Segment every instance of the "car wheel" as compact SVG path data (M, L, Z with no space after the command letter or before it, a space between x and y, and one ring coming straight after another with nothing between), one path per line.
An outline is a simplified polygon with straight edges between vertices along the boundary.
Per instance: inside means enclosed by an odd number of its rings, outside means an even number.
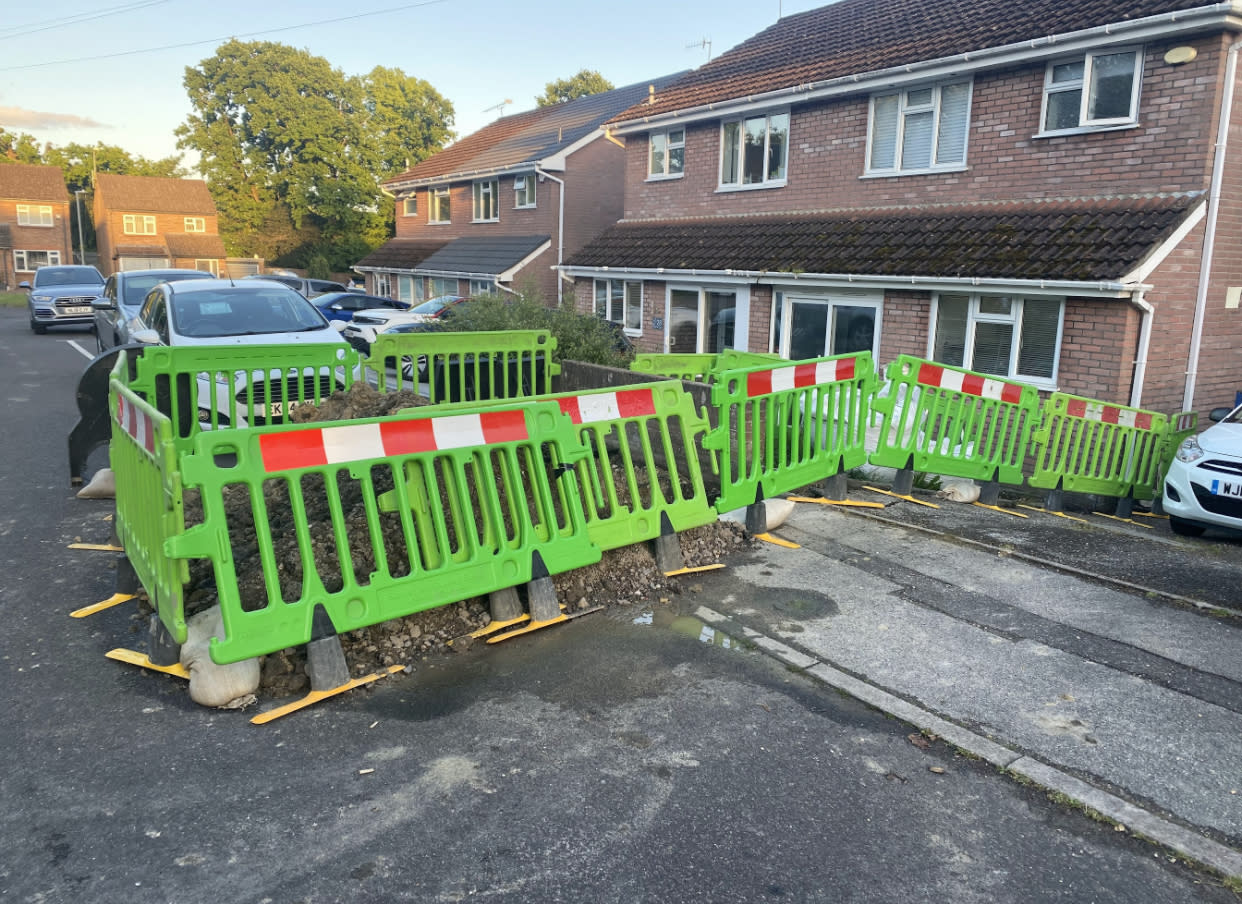
M1172 532L1180 536L1193 537L1199 537L1206 531L1203 526L1184 520L1178 517L1170 516L1169 521Z
M37 322L32 318L30 321L30 327L33 333L41 335L46 334L47 330L46 326Z

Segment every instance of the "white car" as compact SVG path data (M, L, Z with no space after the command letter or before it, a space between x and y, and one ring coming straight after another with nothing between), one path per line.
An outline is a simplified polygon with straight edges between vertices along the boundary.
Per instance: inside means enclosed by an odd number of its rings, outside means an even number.
M1199 536L1209 527L1242 531L1242 405L1231 411L1225 408L1214 409L1209 416L1215 424L1196 436L1188 437L1178 449L1165 477L1162 504L1174 533L1185 536Z
M444 317L458 303L465 301L466 297L447 295L430 299L408 310L395 310L375 309L357 312L345 325L343 332L344 339L362 353L369 354L370 347L377 335L399 325L420 324L432 324Z
M279 283L259 280L234 281L214 278L160 283L148 293L139 313L129 325L130 342L175 346L225 346L287 344L327 344L341 348L343 362L346 350L340 321L330 322L315 306L298 292ZM244 426L282 418L305 397L325 396L342 386L342 381L327 369L304 368L302 373L278 370L234 373L232 392L213 392L207 374L198 378L198 421L205 426L214 418L217 423Z

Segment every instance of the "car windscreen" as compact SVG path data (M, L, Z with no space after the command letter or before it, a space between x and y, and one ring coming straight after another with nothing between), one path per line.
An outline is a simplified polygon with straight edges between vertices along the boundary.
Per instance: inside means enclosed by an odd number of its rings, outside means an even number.
M172 303L173 323L178 333L187 337L201 338L298 332L330 328L321 314L297 292L274 287L255 291L233 287L212 291L173 293Z
M41 268L36 271L34 285L39 288L60 286L83 285L96 284L102 286L104 281L101 275L92 267L57 267L53 268Z
M186 273L180 274L172 274L146 273L127 277L124 283L123 303L129 306L139 306L147 294L155 285L165 281L181 280L203 278L212 278L211 274L205 271L199 276Z
M451 297L443 296L434 298L420 304L411 310L415 313L425 315L434 315L440 311L455 299Z

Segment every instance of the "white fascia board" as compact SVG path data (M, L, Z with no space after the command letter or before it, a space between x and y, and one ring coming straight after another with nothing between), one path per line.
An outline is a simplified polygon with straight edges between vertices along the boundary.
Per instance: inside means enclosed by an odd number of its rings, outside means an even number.
M913 291L973 291L1012 292L1028 296L1041 295L1056 297L1068 295L1104 298L1124 298L1140 287L1131 282L1115 281L1039 280L967 277L890 276L859 274L800 273L733 270L716 271L657 268L652 269L601 267L561 267L563 272L571 277L592 278L627 277L670 282L735 283L742 282L769 285L784 290L809 287L894 289Z
M509 166L469 171L461 171L428 178L402 181L390 181L382 184L391 192L395 194L413 189L436 186L447 186L458 183L505 175L531 173L540 165L540 161L527 161Z
M517 272L524 268L542 254L550 249L552 244L550 239L539 246L528 255L510 268L495 276L497 281L512 282Z
M783 88L761 94L735 98L618 123L611 127L612 134L623 135L643 132L666 124L704 121L784 104L821 100L897 87L908 84L962 76L983 70L1046 60L1069 54L1115 45L1140 43L1219 28L1231 31L1242 31L1242 2L1231 0L1191 10L1170 13L1022 42L958 54L953 56Z
M604 128L598 128L553 154L537 162L536 166L541 169L557 172L565 172L567 165L567 158L584 147L603 137L605 133Z
M1208 204L1206 197L1195 207L1182 224L1143 261L1132 271L1122 278L1124 282L1145 283L1150 276L1167 258L1172 252L1205 218Z

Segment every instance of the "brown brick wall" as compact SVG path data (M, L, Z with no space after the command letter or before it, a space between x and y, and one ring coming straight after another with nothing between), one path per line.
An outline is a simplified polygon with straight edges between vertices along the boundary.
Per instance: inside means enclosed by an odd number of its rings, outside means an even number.
M218 234L218 216L199 214L172 214L125 210L100 210L101 206L97 197L96 207L100 214L96 219L96 243L98 255L98 268L105 277L117 271L117 247L127 245L161 245L165 235L186 233L185 217L201 217L204 221L204 231L196 234L213 235ZM124 217L129 214L140 216L154 216L156 233L151 235L126 234L124 230ZM177 265L169 256L169 266Z
M71 235L69 205L65 201L0 199L0 223L9 224L13 250L47 251L59 251L62 264L74 264L73 251L77 246L76 237ZM53 216L53 225L49 227L41 226L19 226L17 220L17 207L19 203L35 206L51 206ZM11 282L14 289L19 281L29 281L33 271L16 271L12 250L4 249L0 253L7 258L0 267L0 284Z

